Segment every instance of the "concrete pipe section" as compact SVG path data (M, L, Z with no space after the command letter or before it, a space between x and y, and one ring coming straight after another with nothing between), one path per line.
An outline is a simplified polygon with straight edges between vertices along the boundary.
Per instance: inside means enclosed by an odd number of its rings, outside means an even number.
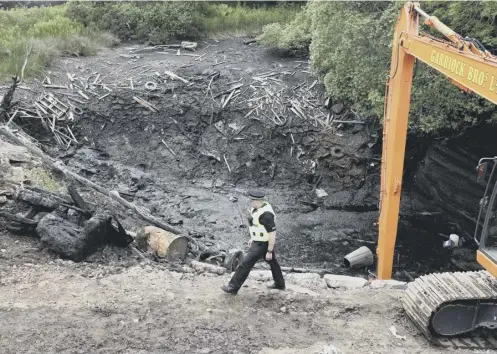
M363 246L348 254L344 258L344 263L347 268L352 268L372 265L374 260L373 253L367 246Z

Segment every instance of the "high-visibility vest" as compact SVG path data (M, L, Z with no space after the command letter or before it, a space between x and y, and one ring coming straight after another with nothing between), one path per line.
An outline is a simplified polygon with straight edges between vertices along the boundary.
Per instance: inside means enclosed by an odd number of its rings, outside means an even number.
M265 204L254 212L254 209L251 210L252 214L253 221L252 222L252 226L249 226L249 230L251 237L252 241L260 241L267 242L269 239L269 234L264 226L259 223L259 218L263 213L268 212L272 213L275 218L275 214L270 204L269 205L266 201Z

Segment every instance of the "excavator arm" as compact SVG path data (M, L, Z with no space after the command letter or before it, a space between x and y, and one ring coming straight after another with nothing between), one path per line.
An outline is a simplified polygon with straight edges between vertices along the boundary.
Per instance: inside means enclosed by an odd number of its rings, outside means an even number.
M477 94L497 104L497 58L493 56L476 40L464 39L433 16L428 15L420 9L419 4L408 2L401 11L394 33L391 64L385 99L385 114L384 118L379 227L377 276L382 279L391 279L398 223L403 170L414 61L418 59L449 78L456 85L465 91ZM425 35L419 36L419 20L422 16L425 20L425 24L437 30L445 36L448 42ZM480 263L484 263L485 268L497 276L497 266L478 253Z
M497 104L497 60L476 40L463 38L435 18L428 15L421 10L418 4L409 2L402 8L394 33L391 64L385 99L385 107L382 160L377 274L380 279L391 279L398 222L409 108L414 63L417 58L446 76L461 89L479 95ZM437 344L452 348L486 348L497 349L497 247L487 247L490 216L497 210L497 182L493 188L480 239L477 260L487 270L476 272L442 273L425 275L409 283L403 299L403 306L407 315L428 339ZM444 41L417 33L420 17L425 18L425 23L442 33L449 41ZM490 190L491 177L485 195ZM497 157L492 159L496 163Z

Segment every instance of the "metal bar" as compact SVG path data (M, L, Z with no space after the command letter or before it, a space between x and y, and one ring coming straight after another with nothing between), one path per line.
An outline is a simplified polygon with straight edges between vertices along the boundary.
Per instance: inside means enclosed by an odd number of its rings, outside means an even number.
M480 238L480 249L484 249L486 245L487 237L488 239L488 228L493 209L494 209L495 202L497 193L497 183L495 183L494 186L490 200L488 206L482 231L482 234Z
M483 211L485 205L482 203L478 214L474 235L474 240L477 244L478 246L480 245L480 241L478 239L477 241L477 236L480 223L481 215ZM494 163L484 194L482 198L483 202L486 197L497 165L496 158L493 158ZM487 158L484 158L480 159L479 164L480 164ZM483 226L482 228L482 234L483 232ZM481 236L480 239L481 240Z

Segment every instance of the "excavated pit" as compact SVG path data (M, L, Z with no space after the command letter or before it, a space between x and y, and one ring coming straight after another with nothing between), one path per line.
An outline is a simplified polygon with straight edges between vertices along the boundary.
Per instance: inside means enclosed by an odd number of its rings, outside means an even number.
M66 84L66 71L91 83L97 72L113 90L106 93L97 85L84 103L71 102L78 109L70 125L78 144L66 149L57 145L50 134L32 121L21 120L16 122L43 143L48 153L61 159L75 172L110 189L115 189L126 199L150 209L151 213L174 225L195 230L209 246L224 248L244 248L247 240L245 221L249 201L244 192L255 186L265 190L277 213L278 241L277 252L282 265L328 269L336 273L367 273L365 269L349 270L343 264L343 256L361 246L376 247L377 231L381 134L379 123L364 118L362 123L332 123L330 116L336 121L354 121L358 119L353 113L339 105L325 107L324 89L309 72L305 61L278 57L262 46L246 46L236 40L204 43L198 54L207 53L203 59L139 51L139 58L129 56L130 47L104 52L97 58L66 58L50 77L55 84ZM450 145L459 143L426 143L420 146L418 138L410 138L406 163L406 181L399 230L395 275L399 278L405 277L404 270L413 276L436 270L452 270L461 267L450 260L455 256L442 248L443 237L437 235L458 232L465 236L471 228L469 212L474 219L482 187L466 181L474 170L476 151ZM126 229L133 231L147 224L118 207L120 220ZM455 198L458 205L450 206L449 198L459 189L465 194ZM157 90L149 91L143 87L150 81L157 83ZM166 70L186 79L187 83L164 74ZM136 96L152 105L153 110L137 103ZM291 112L296 101L305 114ZM269 98L256 110L261 101L258 95L265 93ZM65 98L56 90L50 90L55 96Z

